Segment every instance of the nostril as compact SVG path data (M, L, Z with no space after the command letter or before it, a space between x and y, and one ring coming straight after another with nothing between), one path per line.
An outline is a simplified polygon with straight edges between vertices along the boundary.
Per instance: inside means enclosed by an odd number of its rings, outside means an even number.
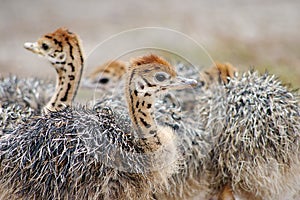
M205 82L203 81L198 81L198 86L201 87L205 86Z

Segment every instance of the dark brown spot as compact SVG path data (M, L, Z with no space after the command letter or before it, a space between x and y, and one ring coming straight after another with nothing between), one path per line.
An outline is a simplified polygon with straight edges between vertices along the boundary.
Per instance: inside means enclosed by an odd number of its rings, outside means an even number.
M68 64L71 68L72 72L76 71L75 70L75 65L74 67L73 63L68 63Z
M137 119L135 115L135 113L133 101L133 97L134 96L130 95L131 108L131 110L133 118L133 121L136 125L137 123ZM129 92L131 95L132 91L131 88L130 90L129 88Z
M67 88L67 89L63 98L59 99L64 102L67 101L67 98L69 94L71 88L71 84L69 82Z
M63 43L54 38L53 40L55 44L58 44L61 49L63 48L62 44Z
M267 114L270 115L272 114L272 112L270 108L267 109Z
M69 53L72 60L74 60L73 51L73 47L69 41L67 37L66 39L67 43L69 46Z
M143 78L143 79L149 88L150 87L156 87L156 85L155 84L151 84L147 79Z
M144 114L143 110L142 112L141 109L139 109L138 112L142 114L142 115L146 117L147 116L145 112Z
M150 128L151 126L151 124L149 124L142 118L140 118L140 120L142 123L146 128Z
M144 97L149 96L151 96L151 94L147 92L146 92L144 96Z
M67 63L65 61L61 62L57 61L54 63L57 64L65 65Z
M152 105L153 104L147 104L147 108L150 109Z
M73 75L68 75L70 81L74 80L75 78L75 76Z
M144 89L144 85L140 82L138 82L139 87L143 90Z

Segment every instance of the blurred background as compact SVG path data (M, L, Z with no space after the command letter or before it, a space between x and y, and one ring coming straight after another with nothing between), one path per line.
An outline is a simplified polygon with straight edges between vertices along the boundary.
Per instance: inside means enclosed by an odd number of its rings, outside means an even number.
M55 78L55 73L46 60L38 58L23 48L23 43L36 41L38 37L46 33L51 32L62 26L66 27L80 35L86 54L89 55L96 45L113 35L123 31L138 27L151 26L165 27L179 31L191 37L203 45L213 59L222 62L229 62L238 67L240 71L244 71L252 67L262 72L268 71L279 76L284 83L291 83L293 88L300 88L300 1L294 0L253 0L249 1L231 0L218 1L214 0L207 1L195 0L170 0L150 1L132 0L116 1L86 0L60 1L26 0L19 1L15 0L1 0L0 15L0 75L15 74L22 76L37 76L43 78ZM119 41L115 44L105 48L102 52L111 52L115 45L125 45L125 43L135 43L134 39L129 41ZM198 55L192 48L186 54ZM180 41L174 41L174 45L180 48ZM92 67L88 66L86 72L90 71ZM205 65L209 64L204 62L198 65ZM99 59L99 64L105 61Z

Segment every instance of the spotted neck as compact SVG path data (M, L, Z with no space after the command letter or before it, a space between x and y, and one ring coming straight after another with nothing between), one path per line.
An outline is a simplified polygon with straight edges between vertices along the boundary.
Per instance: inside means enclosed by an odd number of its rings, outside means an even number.
M46 113L50 111L58 111L63 109L71 105L73 100L76 95L80 82L82 74L83 67L84 65L84 61L81 49L79 43L72 44L67 40L69 39L65 37L67 45L64 49L65 52L67 52L66 60L62 62L56 62L52 63L56 70L57 74L56 87L55 92L50 100L44 108L44 110Z
M134 127L137 133L140 138L144 138L155 137L157 133L158 128L154 116L154 108L155 98L154 94L152 94L146 91L146 89L142 87L142 90L138 91L135 87L134 78L135 74L134 70L133 72L132 70L131 75L128 79L126 93L128 106L129 110L129 114L131 118ZM151 87L150 83L147 87Z

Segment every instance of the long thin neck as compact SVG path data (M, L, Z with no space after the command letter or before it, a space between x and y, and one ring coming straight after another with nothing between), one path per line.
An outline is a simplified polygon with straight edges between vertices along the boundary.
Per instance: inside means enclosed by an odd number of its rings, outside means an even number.
M126 90L126 94L130 117L135 130L137 135L136 142L137 146L145 153L147 152L152 164L150 164L151 167L158 166L166 164L164 161L167 161L167 163L174 158L174 150L176 153L175 139L172 130L168 127L162 127L157 125L154 114L155 108L154 104L156 99L155 95L150 93L149 90L150 88L153 92L156 89L150 87L156 87L145 80L145 85L139 85L140 89L136 90L135 75L134 70L129 72L129 76L127 79ZM150 156L154 156L153 158Z
M155 137L157 133L157 124L154 117L154 105L155 97L151 94L145 91L145 90L141 92L135 89L135 84L133 81L133 76L128 78L126 93L127 97L127 101L129 110L129 114L131 118L132 122L137 133L140 138L144 138Z
M68 50L69 54L65 62L61 63L59 67L56 67L57 75L56 87L55 92L50 100L44 108L44 110L47 114L48 111L58 111L63 109L71 105L73 100L76 95L81 79L84 62L81 49L77 43L77 46L73 46L69 45ZM53 63L53 65L57 65L57 63Z

